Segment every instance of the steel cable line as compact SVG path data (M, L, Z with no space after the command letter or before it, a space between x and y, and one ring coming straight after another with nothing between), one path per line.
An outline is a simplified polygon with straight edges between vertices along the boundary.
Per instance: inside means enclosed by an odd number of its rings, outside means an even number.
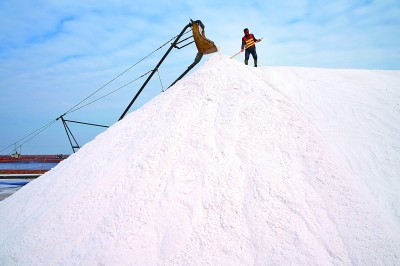
M77 107L85 101L104 88L108 85L127 72L138 64L143 61L156 52L175 39L179 35L177 35L172 38L156 49L144 57L134 64L128 68L111 80L102 86L84 99L77 104L71 108L66 112L61 116L63 116L75 110L76 106ZM182 35L184 35L188 33L190 31L187 31L187 32Z
M149 71L137 78L129 82L114 90L92 101L82 106L76 108L68 112L71 113L72 113L89 105L99 100L108 96L113 93L114 93L119 90L129 85L152 72L151 71L151 70Z
M0 151L1 152L2 152L7 149L11 147L26 139L28 139L21 144L16 147L16 149L20 148L21 146L29 141L35 137L49 127L56 122L56 119L55 119L50 122L36 130L24 137L18 140L10 145L6 147L1 150ZM31 136L33 137L30 137Z
M79 107L78 106L108 85L124 74L137 65L162 48L179 36L176 35L159 47L144 57L128 68L111 80L102 86L94 92L65 112L62 116L76 111L109 95L130 84L151 72L151 70L136 79L107 94L83 106ZM16 147L16 149L19 148L42 132L56 122L59 119L57 118L48 123L34 131L22 138L14 142L8 146L0 150L1 153L6 150L24 140L28 139ZM182 35L186 35L191 30L189 30Z

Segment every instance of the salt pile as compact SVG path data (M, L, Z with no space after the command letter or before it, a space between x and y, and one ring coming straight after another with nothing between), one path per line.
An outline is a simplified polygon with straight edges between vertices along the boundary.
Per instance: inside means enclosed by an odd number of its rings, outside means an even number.
M360 264L365 265L400 264L400 71L332 70L286 67L248 67L223 55L215 55L197 71L116 124L52 170L0 203L0 265L22 264L72 265L76 264L135 265L177 264L182 265L289 265Z

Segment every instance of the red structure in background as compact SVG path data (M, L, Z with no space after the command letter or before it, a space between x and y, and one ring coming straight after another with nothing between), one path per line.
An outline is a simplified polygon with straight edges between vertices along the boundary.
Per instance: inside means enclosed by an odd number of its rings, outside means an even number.
M14 169L7 169L1 170L0 168L0 175L16 175L31 174L39 175L43 174L48 171L49 171L49 169L35 170Z
M21 155L15 156L14 154L12 155L0 155L0 163L25 162L32 162L53 163L58 163L63 160L67 158L68 158L69 155L61 155L63 154L57 155Z
M61 155L63 154L55 155L27 155L13 154L11 155L0 155L0 163L27 163L31 162L44 163L58 163L67 158L70 155ZM0 174L7 175L33 174L37 174L38 175L43 174L50 170L48 169L0 169Z

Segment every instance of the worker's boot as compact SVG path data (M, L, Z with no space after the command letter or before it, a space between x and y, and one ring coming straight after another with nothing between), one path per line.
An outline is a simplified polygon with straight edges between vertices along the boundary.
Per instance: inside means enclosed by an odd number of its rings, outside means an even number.
M246 60L244 61L245 65L248 65L248 60Z
M257 67L257 59L255 59L254 62L254 67Z

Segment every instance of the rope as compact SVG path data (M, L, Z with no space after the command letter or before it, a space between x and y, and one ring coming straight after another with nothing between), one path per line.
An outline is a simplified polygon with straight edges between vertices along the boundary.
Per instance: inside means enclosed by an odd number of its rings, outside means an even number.
M113 93L114 93L119 90L125 87L142 78L152 72L151 71L151 70L147 72L134 80L133 80L118 88L96 99L82 106L68 112L70 113L74 112L91 104L99 100L108 96Z
M77 107L85 101L101 90L121 76L140 63L172 41L180 35L176 35L159 47L144 57L128 68L95 91L88 96L77 104L64 113L62 116L66 115L66 114L74 112L95 102L117 91L150 73L152 71L149 71L136 79L122 86L107 94L80 107ZM16 150L35 137L53 124L58 120L56 118L50 122L20 139L8 146L0 150L2 152L13 146L26 139L28 139L21 144L15 147ZM183 36L190 32L190 29L182 35Z
M1 152L2 152L10 147L18 144L18 142L20 142L26 139L28 139L21 144L15 147L17 148L14 149L18 149L19 148L26 143L35 137L43 131L49 127L54 123L56 122L56 119L48 123L40 128L36 130L24 137L15 142L10 145L6 147L1 150L0 151ZM11 153L12 152L8 153L11 154ZM31 136L33 137L30 137Z
M77 104L75 105L66 112L63 115L63 116L74 111L77 106L78 106L91 97L98 92L111 83L124 74L137 65L159 50L176 38L179 36L177 35L172 38L156 49L144 57L134 64L128 68L111 80L102 86L84 99ZM189 31L188 31L182 35L182 36L188 33Z
M157 72L160 83L161 84L162 92L164 92L164 88L162 82L159 72L159 69L157 69Z

